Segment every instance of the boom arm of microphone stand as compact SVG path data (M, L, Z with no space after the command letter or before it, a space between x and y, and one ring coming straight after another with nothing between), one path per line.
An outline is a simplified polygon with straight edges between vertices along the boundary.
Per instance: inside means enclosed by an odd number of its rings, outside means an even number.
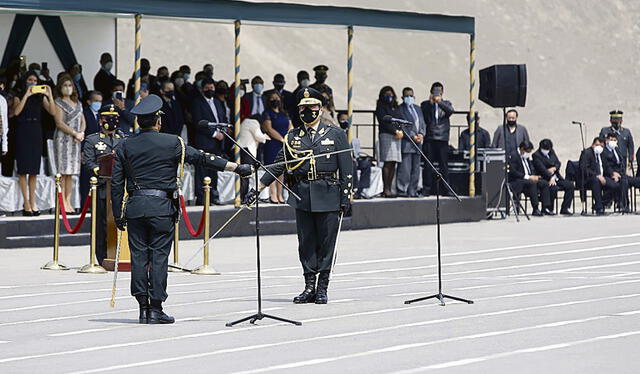
M249 152L240 146L233 137L232 137L225 131L220 131L230 140L243 152L251 158L253 162L274 178L274 180L278 183L291 194L299 201L303 200L298 195L282 182L262 163L258 160ZM256 190L257 190L259 186L256 186ZM257 170L254 171L257 173Z
M438 178L446 187L449 192L456 198L459 203L461 200L459 196L453 189L447 181L443 179L442 175L435 167L429 159L423 152L422 150L408 134L404 128L404 126L400 126L400 128L406 138L410 139L409 140L425 161L438 177Z

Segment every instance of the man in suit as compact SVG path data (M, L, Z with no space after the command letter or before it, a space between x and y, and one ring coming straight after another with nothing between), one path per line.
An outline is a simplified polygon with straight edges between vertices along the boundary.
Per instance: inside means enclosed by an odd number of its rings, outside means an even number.
M89 135L100 131L100 116L99 112L103 105L103 96L100 91L93 90L95 91L90 91L87 95L87 99L84 104L83 108L83 112L85 119L86 124L85 131L85 138Z
M480 126L478 112L475 112L475 119L476 149L481 148L487 148L491 147L491 140L489 132ZM458 150L463 151L469 151L471 147L470 144L470 133L469 129L465 129L459 136L458 146ZM470 117L467 113L467 121L470 125Z
M530 157L534 147L530 141L524 141L519 146L518 150L512 153L509 158L508 165L508 169L509 185L513 193L514 201L518 202L520 194L524 192L530 199L533 210L532 216L555 215L549 208L551 204L549 185L541 175L536 174L535 169ZM539 199L542 199L542 211L538 207Z
M449 182L448 161L450 129L450 116L454 113L454 109L450 101L443 99L444 86L439 82L434 82L431 87L429 99L422 102L420 106L426 126L426 140L424 148L426 154L432 162L437 163L444 180ZM435 188L429 191L433 177L431 168L424 168L423 177L423 194L426 196L436 192ZM441 185L439 192L449 194Z
M539 149L533 155L533 163L536 174L540 175L549 185L551 196L550 210L553 210L555 200L559 190L564 191L564 197L561 207L560 214L565 215L573 215L569 209L573 201L575 188L573 183L564 179L560 172L561 167L561 163L553 149L553 145L550 139L543 139L539 144Z
M606 138L608 134L615 134L617 139L617 145L618 151L624 160L625 172L627 163L632 167L634 156L634 143L631 131L627 128L622 126L623 120L623 111L619 110L612 110L610 113L610 122L611 126L602 128L598 137Z
M253 173L250 165L239 165L185 145L182 139L177 136L159 133L162 101L158 96L152 94L142 100L131 111L136 115L140 131L119 143L115 150L111 187L112 207L116 225L120 231L128 230L128 242L131 254L131 293L138 301L140 310L139 319L140 324L167 324L174 323L174 319L163 312L162 304L167 298L167 280L168 258L173 243L175 224L178 218L177 192L178 188L176 175L182 176L183 162L215 169L232 171L246 178ZM123 209L125 186L129 196Z
M117 79L111 72L113 65L113 61L112 56L108 53L103 53L100 58L100 63L101 67L95 76L93 82L94 90L100 91L105 97L110 97L113 88Z
M265 95L263 95L264 83L263 79L259 76L254 76L251 80L252 91L245 94L242 100L243 105L242 106L243 113L242 114L243 118L249 117L257 114L261 116L266 108Z
M207 152L220 156L223 151L223 142L224 136L221 132L206 125L200 125L200 121L204 120L215 123L224 123L228 122L223 105L215 98L215 84L212 78L204 78L202 81L202 93L197 95L193 100L191 110L193 123L196 128L195 143L195 147ZM207 176L211 178L211 182L212 202L217 205L220 204L219 195L217 189L218 178L216 169L210 168L203 165L195 167L195 184L196 204L202 205L204 201L203 196L203 178Z
M175 98L174 85L171 81L163 81L160 91L163 102L162 110L163 114L161 115L162 123L161 132L176 135L180 135L185 124L182 108L179 101Z
M401 197L418 197L417 190L420 176L421 162L421 156L416 147L407 137L407 135L415 142L418 147L422 146L426 129L426 127L422 112L419 106L415 104L414 90L408 86L402 90L403 103L400 106L400 112L403 118L413 123L413 125L404 125L405 136L402 139L401 147L402 155L402 161L397 169L396 182L397 195Z
M296 109L296 102L295 97L292 92L288 91L284 89L286 83L284 75L279 73L275 75L274 74L273 83L274 88L269 90L265 91L264 95L265 99L269 97L271 93L276 92L282 97L282 101L283 105L285 111L289 112L293 109Z
M610 196L617 196L620 192L620 183L613 180L613 171L608 163L603 160L602 154L604 150L605 139L599 137L595 137L590 147L582 151L580 158L580 168L584 174L584 178L585 187L591 189L594 202L593 208L597 215L604 215L604 195L606 194L607 200L610 200Z
M619 208L622 212L630 212L629 205L628 191L630 186L636 188L640 187L640 178L627 175L626 160L622 155L622 151L619 145L618 134L612 131L611 133L607 134L606 145L603 150L602 158L612 172L611 179L615 182L620 183L620 194L614 197L618 204Z
M518 146L525 141L531 141L526 127L518 123L518 113L516 109L511 109L506 112L506 149L505 146L505 141L504 137L505 133L504 125L497 126L493 136L493 140L491 144L491 148L499 148L504 149L507 155L511 154L518 149Z

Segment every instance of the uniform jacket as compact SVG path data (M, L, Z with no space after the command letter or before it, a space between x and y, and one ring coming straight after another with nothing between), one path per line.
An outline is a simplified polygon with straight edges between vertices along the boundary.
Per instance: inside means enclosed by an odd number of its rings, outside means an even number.
M617 135L618 145L618 150L625 160L633 159L634 155L634 143L632 135L629 129L625 127L622 127L616 130L612 125L608 127L603 127L600 132L599 136L605 138L607 134L611 133L615 133Z
M221 123L227 123L226 112L224 106L217 98L214 98L214 103L218 116L216 117L205 97L200 94L193 99L191 111L193 124L196 128L195 143L196 147L210 153L221 154L222 150L222 141L212 138L216 131L216 130L207 126L200 126L199 123L202 120L207 120L208 122Z
M426 130L426 126L421 108L417 104L412 104L413 107L418 117L418 128L414 125L407 125L403 126L404 131L410 136L413 137L419 134L425 135ZM405 136L402 138L401 149L402 153L416 153L418 152L412 142ZM408 106L404 103L400 105L400 111L402 114L402 118L409 121L413 121L413 118Z
M98 177L99 165L97 158L106 154L113 153L116 147L123 138L117 133L112 136L109 136L102 132L99 132L88 135L83 142L82 151L82 165L88 173L90 175L98 178L98 186L101 187L105 185L106 179ZM106 198L105 191L101 188L98 189L98 198Z
M296 164L288 164L289 168L295 168L295 170L287 171L284 165L275 166L270 169L276 177L286 172L290 173L295 178L305 178L296 183L292 183L291 188L302 199L298 201L291 193L288 198L288 204L297 209L312 212L324 212L339 211L341 203L349 201L353 184L353 164L350 151L328 156L315 158L316 171L322 173L337 172L336 178L321 178L309 181L305 180L311 170L311 164L309 160L304 161L296 168ZM312 150L314 155L341 150L345 150L350 148L345 132L340 128L320 122L313 142L309 137L305 127L290 130L285 137L286 144L276 157L274 163L294 159L291 150L298 151ZM267 173L261 179L262 184L268 185L275 181L273 177Z
M421 103L421 108L426 125L426 140L449 141L450 133L450 116L454 113L454 109L450 101L444 100L437 104L439 108L439 118L436 120L435 105L437 105L429 100L426 100Z
M538 149L532 156L536 174L542 176L545 180L549 181L553 175L554 175L560 180L564 179L560 173L561 163L556 154L554 150L550 150L548 157L546 156ZM551 166L556 168L556 173L551 175L548 170Z
M163 190L171 193L177 189L177 174L182 154L182 147L177 135L164 134L152 129L141 129L140 132L127 138L117 145L111 183L112 206L114 217L121 217L125 183L129 196L126 206L126 219L146 217L169 216L175 214L176 208L171 199L152 196L131 196L132 191L136 189L152 189ZM203 166L223 171L227 160L185 145L185 162L199 166Z

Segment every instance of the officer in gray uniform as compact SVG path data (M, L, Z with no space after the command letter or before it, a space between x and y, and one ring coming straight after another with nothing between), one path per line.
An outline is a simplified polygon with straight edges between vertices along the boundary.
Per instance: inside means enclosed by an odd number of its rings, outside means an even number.
M123 138L120 132L118 131L119 115L113 104L104 106L100 109L99 132L88 135L83 144L82 165L92 175L98 178L97 194L96 225L96 256L98 263L102 265L103 260L107 257L106 213L106 179L99 176L99 168L98 157L113 153L115 148Z
M295 208L298 240L299 244L298 250L305 280L305 289L301 294L293 299L293 303L306 303L327 304L327 291L341 212L348 212L351 206L350 202L353 184L353 165L347 135L340 127L328 125L320 121L324 96L314 88L305 88L299 92L297 97L299 114L304 126L290 130L285 136L283 148L277 156L275 162L292 161L286 165L279 165L269 168L275 176L285 175L285 181L301 200L289 195L288 204ZM274 177L267 173L261 178L259 190L263 189L274 181ZM245 202L252 205L259 193L253 189L247 195ZM342 150L348 151L296 162L296 160L307 157Z
M618 149L624 160L624 168L626 171L627 164L632 162L634 158L634 143L632 135L629 129L625 127L622 127L623 117L623 111L619 110L612 110L610 113L610 120L611 126L603 127L600 132L599 137L606 139L609 134L615 134L617 137L618 145Z
M142 100L130 112L137 116L140 131L121 142L116 149L112 178L112 196L113 212L118 229L122 231L128 226L128 239L131 256L131 292L140 304L140 323L164 324L174 322L174 318L165 314L162 309L162 304L166 299L168 259L174 235L174 225L178 217L178 181L176 176L183 173L183 162L215 169L233 171L246 178L252 174L252 167L248 165L239 165L185 145L180 137L160 132L162 99L152 94ZM129 196L124 206L123 202L125 188Z

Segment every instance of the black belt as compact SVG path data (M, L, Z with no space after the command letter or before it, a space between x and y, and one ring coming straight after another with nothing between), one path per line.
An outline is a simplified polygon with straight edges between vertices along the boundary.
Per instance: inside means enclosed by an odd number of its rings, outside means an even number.
M153 196L163 198L173 198L173 194L172 192L168 192L164 190L152 189L142 189L138 190L134 190L132 191L131 196Z
M337 176L335 172L317 172L316 174L316 178L314 179L310 179L307 175L301 176L294 176L294 179L297 184L301 181L306 181L323 179L324 180L333 179L337 179Z

